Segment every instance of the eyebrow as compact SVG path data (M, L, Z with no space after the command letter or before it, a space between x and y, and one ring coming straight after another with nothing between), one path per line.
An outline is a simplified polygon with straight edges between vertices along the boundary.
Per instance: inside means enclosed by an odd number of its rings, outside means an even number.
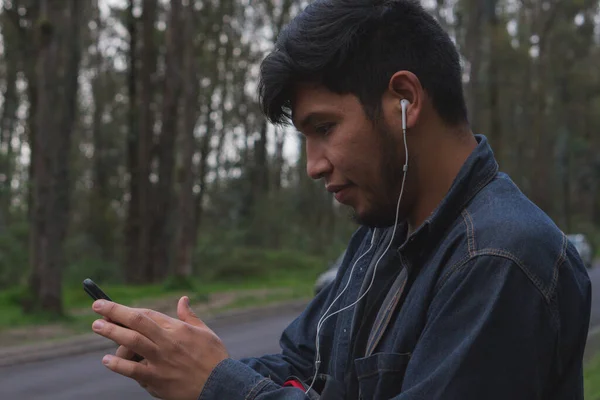
M300 130L311 124L312 120L314 120L314 113L309 113L307 116L303 117L299 123L300 124L296 124L297 128Z
M304 128L310 124L313 124L315 119L317 119L321 117L328 117L328 118L333 116L333 112L321 111L315 111L311 112L302 118L298 124L294 124L300 131L303 127Z

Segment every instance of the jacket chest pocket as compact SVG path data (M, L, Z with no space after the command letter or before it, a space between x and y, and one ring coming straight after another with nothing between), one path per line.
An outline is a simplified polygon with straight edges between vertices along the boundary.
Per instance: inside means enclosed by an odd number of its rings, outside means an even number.
M411 357L411 353L377 353L367 357L354 360L359 386L360 399L369 400L386 399L394 396L400 394L404 377L408 363Z

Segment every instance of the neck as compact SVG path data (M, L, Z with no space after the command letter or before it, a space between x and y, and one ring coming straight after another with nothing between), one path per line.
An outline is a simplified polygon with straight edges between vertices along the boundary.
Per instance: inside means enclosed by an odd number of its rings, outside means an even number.
M418 165L416 173L416 180L413 180L416 190L416 195L413 208L408 216L409 228L409 234L416 230L435 210L447 194L459 172L465 162L477 145L477 141L470 130L464 129L456 130L439 131L438 135L432 135L422 140L417 149L418 159Z

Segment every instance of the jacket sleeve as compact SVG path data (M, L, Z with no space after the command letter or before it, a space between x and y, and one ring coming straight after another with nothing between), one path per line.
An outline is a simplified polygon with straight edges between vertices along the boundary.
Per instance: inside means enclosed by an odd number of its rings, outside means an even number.
M280 340L281 353L237 360L229 359L225 360L214 369L206 383L199 400L225 399L232 400L249 400L253 399L262 400L280 400L287 399L292 400L309 399L301 389L290 387L281 387L288 378L294 376L305 381L312 376L315 353L316 326L322 312L322 308L329 296L330 286L324 289L311 301L307 307L284 331Z
M301 389L291 387L283 387L268 377L263 376L263 375L242 362L231 359L226 359L219 364L210 375L198 400L226 399L231 400L311 400Z
M284 331L280 340L281 353L254 358L246 358L238 361L230 359L225 360L216 367L209 377L198 400L226 399L231 400L291 400L310 399L301 389L282 386L287 379L294 377L305 382L312 378L314 370L316 330L318 322L326 307L330 304L337 292L340 283L339 278L322 290L309 304L306 308ZM359 228L351 239L348 249L353 249L357 248L369 231L363 228ZM348 251L347 258L352 258L352 251ZM342 277L344 269L340 266Z
M483 255L470 260L449 273L449 277L442 282L432 301L424 330L412 354L404 376L402 391L395 399L400 400L428 399L433 400L449 399L474 400L533 400L545 398L545 385L548 381L551 362L555 352L558 328L558 319L546 295L539 289L520 266L508 259L490 255Z

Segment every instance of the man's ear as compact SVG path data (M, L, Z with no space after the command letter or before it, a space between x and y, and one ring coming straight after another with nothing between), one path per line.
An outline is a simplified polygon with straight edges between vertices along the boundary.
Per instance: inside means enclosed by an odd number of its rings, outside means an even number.
M424 98L424 91L418 78L411 71L397 71L390 79L388 87L385 92L382 99L382 107L387 120L392 122L397 126L402 126L403 118L403 113L402 100L406 100L409 104L405 105L406 123L406 128L409 129L415 126L419 118L423 104Z

